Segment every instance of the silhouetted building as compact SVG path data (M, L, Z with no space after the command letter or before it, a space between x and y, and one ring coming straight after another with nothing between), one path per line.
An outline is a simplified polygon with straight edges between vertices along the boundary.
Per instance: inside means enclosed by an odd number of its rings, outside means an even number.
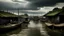
M64 10L62 9L55 8L57 9L55 10L54 8L53 11L51 11L44 15L46 17L47 21L48 22L57 24L62 23L64 23Z

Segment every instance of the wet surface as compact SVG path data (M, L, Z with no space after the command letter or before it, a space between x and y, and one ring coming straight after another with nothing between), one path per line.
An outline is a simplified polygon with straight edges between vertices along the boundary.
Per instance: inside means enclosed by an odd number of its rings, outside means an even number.
M30 21L29 25L28 23L28 29L26 26L23 30L20 26L19 28L9 32L4 34L0 34L0 36L63 36L64 34L64 32L55 32L54 30L48 29L45 25L45 23L42 23L38 21L37 22L33 21ZM25 24L26 24L26 23L25 22Z

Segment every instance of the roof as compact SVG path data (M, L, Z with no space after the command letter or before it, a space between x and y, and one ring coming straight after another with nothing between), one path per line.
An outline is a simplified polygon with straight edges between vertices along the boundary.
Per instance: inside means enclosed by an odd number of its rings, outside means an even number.
M4 12L0 11L0 17L15 17L17 16L11 13L5 12Z
M45 16L54 16L61 12L60 10L56 11L52 11L48 12Z
M64 15L64 12L61 12L60 15Z

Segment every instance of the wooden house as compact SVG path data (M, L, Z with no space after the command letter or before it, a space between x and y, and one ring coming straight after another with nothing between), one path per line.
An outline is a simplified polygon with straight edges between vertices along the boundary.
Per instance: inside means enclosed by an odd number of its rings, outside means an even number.
M1 11L0 12L0 24L2 25L3 24L7 24L13 22L17 21L16 22L19 20L18 19L17 15L12 14L12 13Z
M64 23L64 11L63 13L64 10L62 9L55 8L55 9L52 10L54 11L51 11L44 15L46 17L47 21L45 22L53 23L57 24Z

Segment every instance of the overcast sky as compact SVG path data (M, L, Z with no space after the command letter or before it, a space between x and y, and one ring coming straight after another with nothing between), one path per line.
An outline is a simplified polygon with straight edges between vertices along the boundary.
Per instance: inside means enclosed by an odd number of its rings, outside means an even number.
M1 11L3 9L9 9L9 10L13 9L17 10L15 9L20 9L20 11L21 9L20 14L28 13L26 14L33 15L42 15L48 12L49 11L50 11L54 8L56 7L61 8L64 6L64 0L0 0L0 7ZM16 11L13 13L17 14L17 11ZM14 11L10 11L12 12Z

